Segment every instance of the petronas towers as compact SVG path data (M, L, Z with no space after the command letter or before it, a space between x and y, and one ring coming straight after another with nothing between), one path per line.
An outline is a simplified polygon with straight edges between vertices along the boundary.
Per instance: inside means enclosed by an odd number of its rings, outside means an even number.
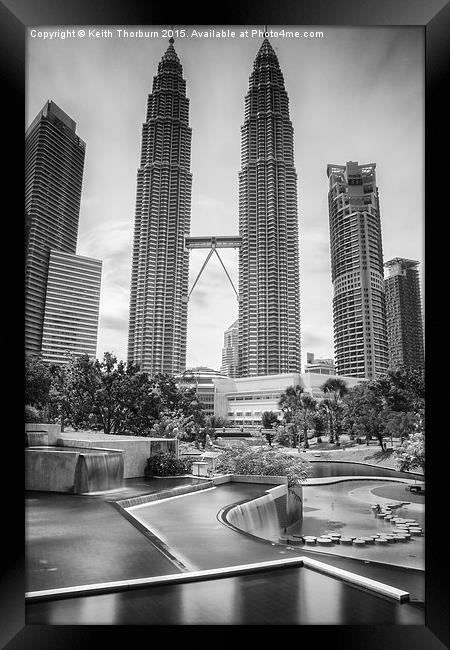
M241 169L239 175L239 376L249 376L300 372L300 322L297 184L293 150L293 129L289 115L289 102L277 57L268 40L264 39L255 60L245 101L244 123L241 129ZM131 286L128 358L150 374L161 372L176 374L185 370L189 255L184 239L190 235L190 217L192 176L190 171L191 131L189 124L189 104L181 66L172 40L159 65L148 100L147 118L143 126L141 158L138 174Z
M185 236L189 236L192 175L190 171L191 131L189 124L189 101L186 96L186 83L182 75L182 67L171 40L168 48L160 62L148 100L146 121L142 128L141 158L137 176L137 190L132 267L128 348L128 360L138 364L142 370L152 375L160 372L174 374L185 369L186 356L187 302L189 253L185 249Z
M265 39L256 57L245 102L245 120L241 132L241 170L239 176L239 228L242 239L239 263L240 304L239 309L239 375L246 376L300 372L300 318L297 196L293 149L293 129L289 116L289 102L277 57L269 42Z

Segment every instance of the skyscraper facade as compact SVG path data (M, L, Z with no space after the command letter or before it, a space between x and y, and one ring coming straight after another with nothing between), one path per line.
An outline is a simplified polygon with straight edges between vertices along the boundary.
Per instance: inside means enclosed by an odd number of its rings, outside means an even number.
M239 322L238 319L224 332L224 345L222 351L222 357L221 374L234 378L239 377L238 373L239 369L238 365L239 359Z
M383 264L388 271L384 281L385 287L388 342L389 352L389 367L393 369L401 367L418 367L424 365L424 341L418 265L417 261L401 258L395 258Z
M183 77L182 68L171 39L167 50L160 61L148 100L146 120L142 128L141 158L137 176L137 189L131 282L128 347L128 360L139 365L142 370L152 375L159 372L176 374L185 370L186 354L187 307L189 254L184 245L184 239L190 232L190 220L192 176L190 171L191 131L189 124L189 101L186 95L186 83Z
M47 279L50 249L74 254L76 250L85 152L85 144L76 133L76 123L52 101L47 102L26 131L25 210L26 255L25 260L25 349L27 353L39 354L41 350Z
M343 165L328 165L329 190L328 197L332 280L334 290L333 309L335 361L337 374L371 379L386 372L388 367L388 354L384 289L382 241L378 189L376 185L375 164L360 165L351 161Z
M92 359L96 356L102 261L59 251L51 250L50 253L42 341L42 359L48 363L57 364L66 364L70 355L88 354Z
M239 176L239 233L242 238L239 259L239 373L240 377L301 372L298 228L297 197L297 174L294 166L293 129L289 114L289 102L277 56L268 40L264 39L255 59L245 102L245 117L241 132L241 170Z

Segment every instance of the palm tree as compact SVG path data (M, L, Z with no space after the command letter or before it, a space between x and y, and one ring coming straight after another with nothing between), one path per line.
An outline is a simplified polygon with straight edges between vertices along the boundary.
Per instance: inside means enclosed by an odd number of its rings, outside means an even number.
M338 444L341 433L341 417L343 409L342 404L344 396L348 393L348 387L344 380L338 377L334 378L330 378L321 386L321 390L327 395L329 395L330 405L334 416L335 426L335 432L334 430L336 444L337 442Z
M303 394L300 398L300 404L302 412L303 425L304 439L304 447L305 449L309 448L308 436L307 436L309 417L316 409L316 401L313 397L308 394Z
M292 426L294 434L293 436L292 447L296 446L297 425L298 413L302 410L301 403L301 397L304 391L303 387L297 385L295 386L289 386L280 397L278 404L282 411L284 416L284 421Z
M328 398L324 398L320 404L320 408L324 413L326 418L327 426L329 433L329 443L333 444L334 440L334 432L333 409L333 405L332 401Z

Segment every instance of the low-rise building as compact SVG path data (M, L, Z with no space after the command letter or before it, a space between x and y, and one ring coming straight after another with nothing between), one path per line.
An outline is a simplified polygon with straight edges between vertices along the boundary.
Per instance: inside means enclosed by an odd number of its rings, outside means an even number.
M281 418L281 410L278 403L281 396L289 386L300 385L306 393L319 400L325 397L321 388L326 381L331 378L338 378L344 380L350 389L365 380L360 378L314 373L309 372L304 374L296 373L240 378L224 382L223 378L213 379L215 385L214 398L214 414L227 419L232 426L260 427L262 414L266 411L273 411Z

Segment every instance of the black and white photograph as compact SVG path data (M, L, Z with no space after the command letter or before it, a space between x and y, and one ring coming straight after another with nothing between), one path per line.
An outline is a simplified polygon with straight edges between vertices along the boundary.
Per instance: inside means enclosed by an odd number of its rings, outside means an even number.
M27 24L25 31L25 163L24 168L25 236L24 349L25 376L24 550L25 626L36 626L214 626L391 626L399 629L427 625L427 515L425 373L426 40L423 24L107 24L102 24Z

